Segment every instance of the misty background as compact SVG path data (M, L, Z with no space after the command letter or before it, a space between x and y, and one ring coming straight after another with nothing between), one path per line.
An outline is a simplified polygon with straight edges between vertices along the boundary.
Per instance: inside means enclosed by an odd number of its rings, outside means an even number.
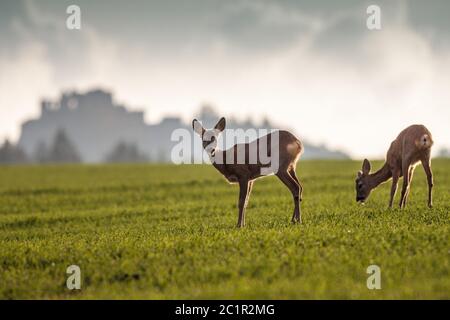
M104 1L0 0L0 138L19 144L23 123L42 116L42 101L59 101L65 92L89 93L95 88L114 93L114 105L126 106L126 110L140 112L147 127L158 125L166 119L179 118L186 126L204 105L212 105L217 115L235 118L238 123L262 123L266 120L278 127L291 129L312 146L326 145L325 151L339 150L352 157L383 157L390 143L405 126L420 122L429 128L435 141L434 154L444 154L449 147L450 85L450 2L446 1L262 1L218 1L214 0L180 1ZM371 31L366 28L366 7L372 4L380 5L382 17L382 30ZM66 25L66 7L76 3L81 9L82 30L67 30ZM60 143L71 138L67 132L55 132L45 146L57 157ZM107 158L120 148L145 159L133 146L119 143L103 155ZM33 145L33 153L40 149Z

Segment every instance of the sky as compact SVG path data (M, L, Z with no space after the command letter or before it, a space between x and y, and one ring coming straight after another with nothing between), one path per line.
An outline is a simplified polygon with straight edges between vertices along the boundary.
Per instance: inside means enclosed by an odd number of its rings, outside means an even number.
M161 1L74 0L70 1L34 0L0 0L0 139L18 140L21 122L39 115L41 98L56 99L63 90L84 90L101 87L112 91L117 101L132 109L145 111L147 123L156 122L166 116L181 116L187 123L204 103L212 104L221 115L260 120L267 117L280 127L292 129L303 139L344 151L355 157L383 157L390 143L404 127L416 123L425 124L432 133L435 141L434 153L444 147L450 147L450 18L450 1L372 1L230 0L169 0ZM81 8L81 30L66 29L66 8L74 3ZM366 27L367 7L373 3L381 8L381 30L370 30Z

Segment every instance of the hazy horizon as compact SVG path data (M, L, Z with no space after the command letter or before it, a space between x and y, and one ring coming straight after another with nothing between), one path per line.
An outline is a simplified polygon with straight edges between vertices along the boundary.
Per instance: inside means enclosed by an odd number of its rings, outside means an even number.
M144 110L147 123L154 123L166 116L180 116L186 123L203 103L211 103L221 115L244 119L250 117L258 122L266 116L278 125L294 129L305 140L342 150L354 157L383 157L390 143L404 127L414 123L422 123L430 129L435 141L434 153L443 147L449 147L450 91L450 24L448 17L450 3L445 1L422 2L418 1L323 1L311 3L304 1L78 1L20 1L0 2L0 137L17 141L21 122L39 115L41 98L56 99L62 91L104 88L113 92L116 100L130 108ZM366 28L366 7L371 4L380 5L382 12L382 30L372 32ZM66 7L72 3L81 7L82 30L67 30L66 25Z

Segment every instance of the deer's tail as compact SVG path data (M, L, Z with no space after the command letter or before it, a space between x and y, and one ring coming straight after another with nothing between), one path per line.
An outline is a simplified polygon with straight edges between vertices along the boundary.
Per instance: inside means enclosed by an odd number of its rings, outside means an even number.
M420 149L425 149L429 148L433 145L433 141L429 134L423 134L420 139L416 140L416 146Z

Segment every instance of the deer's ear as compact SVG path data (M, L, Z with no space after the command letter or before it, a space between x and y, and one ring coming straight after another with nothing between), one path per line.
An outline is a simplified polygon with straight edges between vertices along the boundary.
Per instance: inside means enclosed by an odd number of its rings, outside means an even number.
M192 125L194 132L196 132L198 135L203 136L203 134L205 130L201 124L197 119L194 119L192 123Z
M362 167L362 171L365 175L369 174L371 169L371 165L369 161L370 160L364 159Z
M224 130L226 125L226 121L224 117L222 117L215 126L214 129L218 130L220 132Z
M360 169L357 174L357 178L360 178L362 175L363 173Z

